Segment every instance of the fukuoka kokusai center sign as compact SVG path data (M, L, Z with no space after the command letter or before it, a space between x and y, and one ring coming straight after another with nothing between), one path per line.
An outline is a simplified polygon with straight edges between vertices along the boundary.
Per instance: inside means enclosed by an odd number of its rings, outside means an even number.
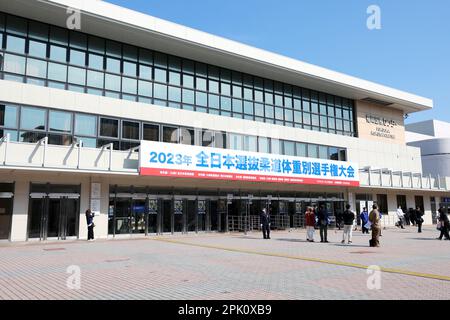
M140 175L149 176L161 176L181 178L222 180L300 184L341 186L359 186L359 169L357 163L270 154L195 146L187 145L145 141L141 141L140 154Z

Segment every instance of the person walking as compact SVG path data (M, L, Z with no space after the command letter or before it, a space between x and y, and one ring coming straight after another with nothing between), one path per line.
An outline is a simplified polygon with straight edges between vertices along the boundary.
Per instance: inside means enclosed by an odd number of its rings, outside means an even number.
M308 206L305 215L305 220L307 231L307 241L310 242L314 242L314 236L316 220L315 215L312 208Z
M351 208L350 204L346 204L346 209L343 213L344 230L342 243L346 243L345 242L347 238L347 243L350 244L352 243L352 236L353 226L355 218L355 213L349 209Z
M369 214L366 207L364 207L363 210L360 215L362 228L362 233L365 234L365 233L369 234L369 230L366 226L369 221Z
M417 207L415 211L416 224L417 224L418 229L418 233L422 233L422 225L424 221L422 217L423 217L424 214L420 207Z
M263 208L260 216L261 222L261 226L264 240L265 239L270 239L270 216L266 209L267 208Z
M88 241L94 240L94 226L95 228L94 222L94 218L95 214L89 209L85 212L88 231Z
M396 225L397 225L397 227L404 229L403 221L404 219L404 213L401 206L398 206L398 208L396 212L397 217L398 221Z
M440 230L441 231L440 236L436 239L442 240L443 237L445 237L445 240L450 240L449 230L450 228L450 224L449 219L447 215L446 210L442 207L438 209L439 214L439 218Z
M410 210L410 215L409 219L410 219L412 225L415 226L416 226L417 221L416 210L415 211L412 207Z
M372 210L369 215L369 222L371 223L372 231L372 238L370 241L370 246L373 247L378 247L380 246L379 237L381 227L380 222L380 217L378 209L378 207L375 203L372 208Z
M329 221L329 216L328 211L324 208L323 204L319 206L318 215L318 221L320 229L320 235L322 244L323 242L328 243L327 236L328 227Z
M336 226L340 232L341 229L341 225L343 220L343 216L341 212L342 211L337 211L336 216Z

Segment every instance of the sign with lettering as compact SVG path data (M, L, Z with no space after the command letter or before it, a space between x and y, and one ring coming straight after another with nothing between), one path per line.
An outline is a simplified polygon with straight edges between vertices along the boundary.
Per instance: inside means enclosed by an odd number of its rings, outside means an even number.
M382 137L391 139L395 139L395 135L391 133L391 129L392 129L398 126L398 125L395 120L389 119L368 114L367 116L366 114L366 121L367 123L376 125L375 129L371 130L370 134L373 136Z
M359 169L356 163L328 160L270 154L224 149L220 149L178 144L171 144L159 142L141 141L140 154L140 175L147 176L159 176L183 178L225 180L298 184L342 186L359 186Z

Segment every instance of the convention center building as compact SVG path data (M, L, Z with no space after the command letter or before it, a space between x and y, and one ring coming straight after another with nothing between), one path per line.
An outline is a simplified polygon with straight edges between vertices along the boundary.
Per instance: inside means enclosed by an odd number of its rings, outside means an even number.
M0 1L0 240L11 241L85 239L87 234L85 211L90 208L95 214L96 238L147 236L179 233L244 231L258 228L261 208L270 208L273 229L301 228L306 206L325 206L334 218L348 202L357 213L376 202L383 212L383 225L394 225L397 206L407 209L419 206L425 213L425 224L433 224L438 206L446 205L450 195L450 178L423 174L420 148L405 144L405 115L432 109L432 100L343 74L199 31L101 1L57 0Z

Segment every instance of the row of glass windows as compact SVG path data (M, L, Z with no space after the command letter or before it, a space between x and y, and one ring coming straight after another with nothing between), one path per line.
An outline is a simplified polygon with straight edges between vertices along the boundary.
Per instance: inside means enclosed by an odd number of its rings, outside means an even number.
M20 106L8 104L0 104L0 137L9 133L12 141L35 142L48 135L50 144L67 145L82 139L84 147L101 147L106 144L113 143L115 149L125 150L139 145L139 140L158 141L173 143L240 150L265 153L272 153L306 157L346 161L346 150L342 148L282 140L202 129L181 127L121 119L104 117L87 114L25 106Z
M4 79L21 81L75 91L192 110L284 125L340 134L354 135L353 101L351 100L241 73L103 39L7 15L4 19L0 32L2 48L5 48L3 70L9 73L4 75ZM10 74L26 75L27 78L14 76Z

